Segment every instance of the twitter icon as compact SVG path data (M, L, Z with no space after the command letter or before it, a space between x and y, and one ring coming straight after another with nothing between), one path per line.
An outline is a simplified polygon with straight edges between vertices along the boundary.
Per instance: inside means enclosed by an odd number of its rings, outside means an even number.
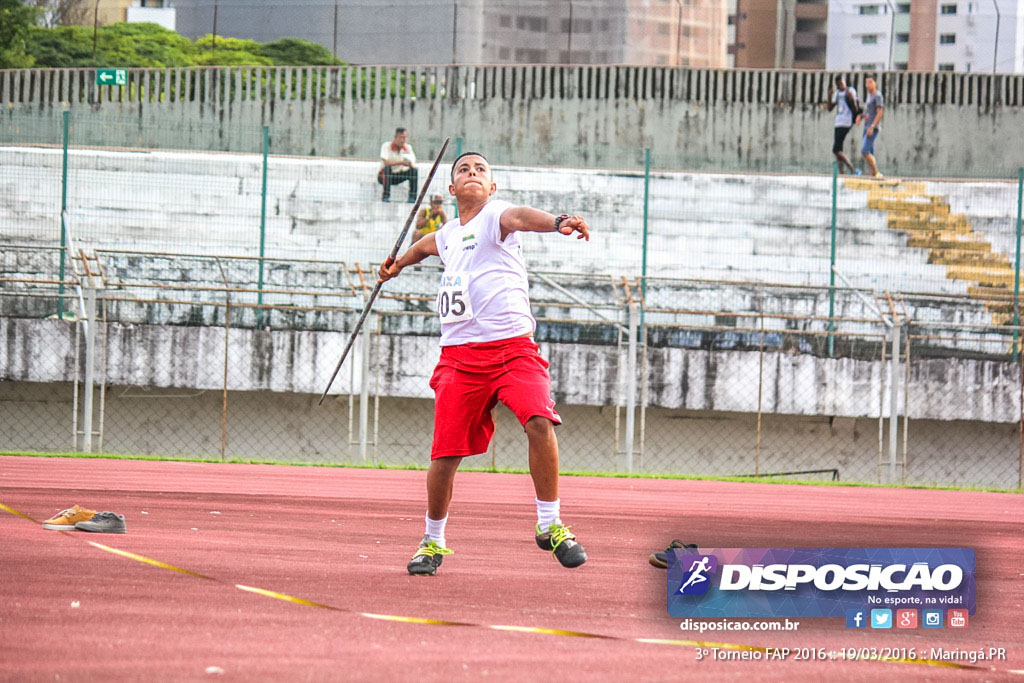
M892 610L888 609L872 609L870 614L871 618L871 627L877 629L892 629Z

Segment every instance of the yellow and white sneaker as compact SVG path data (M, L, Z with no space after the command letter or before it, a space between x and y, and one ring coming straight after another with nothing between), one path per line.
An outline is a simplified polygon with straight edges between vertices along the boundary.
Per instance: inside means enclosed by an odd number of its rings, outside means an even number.
M72 508L66 509L58 513L53 517L43 522L43 529L74 531L76 522L83 522L91 520L93 516L97 514L97 511L83 508L76 504Z

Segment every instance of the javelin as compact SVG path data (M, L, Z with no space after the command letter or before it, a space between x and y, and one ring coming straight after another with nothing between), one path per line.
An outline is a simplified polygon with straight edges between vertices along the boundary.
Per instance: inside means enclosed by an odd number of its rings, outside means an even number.
M402 230L385 264L396 260L399 249L404 241L449 143L450 138L446 138L434 162L413 206ZM318 405L322 405L348 354L375 300L381 289L383 283L378 280L367 302L323 393L318 401Z

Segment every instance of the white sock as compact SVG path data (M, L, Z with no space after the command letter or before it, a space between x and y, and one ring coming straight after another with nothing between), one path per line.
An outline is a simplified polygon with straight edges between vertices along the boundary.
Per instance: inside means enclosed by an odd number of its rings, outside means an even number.
M542 533L547 531L551 523L558 521L560 513L560 498L553 501L543 501L535 498L537 509L538 525Z
M446 547L445 534L445 528L448 518L448 514L442 520L434 520L429 517L429 513L425 514L426 530L426 535L432 540L442 547Z

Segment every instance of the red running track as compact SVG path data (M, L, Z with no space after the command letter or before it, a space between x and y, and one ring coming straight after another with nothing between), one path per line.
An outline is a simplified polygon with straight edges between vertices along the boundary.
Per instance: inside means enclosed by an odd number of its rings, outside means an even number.
M527 475L459 473L447 536L454 551L435 577L410 577L404 568L423 532L424 472L0 456L0 558L0 678L22 680L198 679L267 680L688 680L755 677L759 680L1024 680L1024 573L1020 562L1024 523L1024 498L1012 494L571 477L562 479L563 516L586 546L591 560L578 570L565 570L533 543L533 488ZM665 610L665 573L648 565L647 556L676 536L710 547L966 546L977 549L978 609L965 631L852 631L839 619L802 620L798 632L683 632ZM696 661L696 645L686 641L794 648L896 647L916 649L1006 647L1009 659L960 668L927 663L841 661ZM127 535L49 532L18 512L40 521L72 503L126 514ZM422 623L414 619L460 622L457 626ZM602 636L578 638L562 630Z

